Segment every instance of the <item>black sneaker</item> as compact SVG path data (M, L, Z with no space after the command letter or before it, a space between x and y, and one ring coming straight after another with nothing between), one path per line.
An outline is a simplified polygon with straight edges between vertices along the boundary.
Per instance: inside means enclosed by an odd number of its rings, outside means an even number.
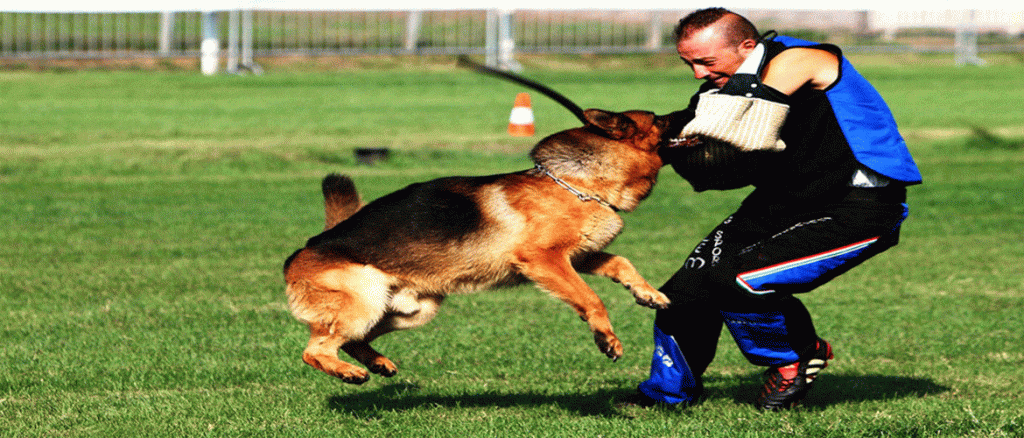
M827 360L834 358L830 344L820 338L817 343L817 349L813 357L805 361L800 361L784 366L770 369L765 373L766 381L755 402L757 409L773 411L791 408L796 405L804 398L811 387L819 371L827 367Z

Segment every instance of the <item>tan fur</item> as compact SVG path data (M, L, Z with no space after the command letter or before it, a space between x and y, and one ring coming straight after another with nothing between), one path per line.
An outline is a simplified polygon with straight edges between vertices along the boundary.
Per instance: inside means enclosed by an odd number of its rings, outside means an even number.
M366 370L338 359L337 352L340 348L375 373L390 377L398 371L395 364L368 345L377 337L392 331L417 327L431 321L447 294L485 289L530 281L573 308L588 324L599 349L614 360L622 356L623 346L614 333L604 304L580 276L579 272L601 275L623 284L643 306L665 308L670 301L646 282L627 259L600 251L618 235L624 225L616 211L596 201L583 201L537 169L505 175L464 194L472 199L482 216L480 227L442 246L416 242L378 266L364 265L309 247L300 250L286 266L285 276L290 309L297 319L309 325L310 339L302 357L307 364L350 383L363 383L370 377ZM657 153L666 122L648 112L609 113L588 109L589 126L560 132L541 141L530 154L533 160L579 191L601 198L620 210L632 211L651 191L662 163ZM355 187L330 189L324 181L326 223L329 228L356 213L361 204L357 195L331 192ZM606 134L595 134L596 127Z

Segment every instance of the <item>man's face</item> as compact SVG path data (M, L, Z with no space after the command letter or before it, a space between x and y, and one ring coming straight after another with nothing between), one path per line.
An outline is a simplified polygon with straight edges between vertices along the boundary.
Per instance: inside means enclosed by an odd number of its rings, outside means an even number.
M713 83L716 88L722 88L751 52L753 44L747 44L753 40L746 40L738 46L734 46L728 43L724 33L718 24L713 24L677 42L677 50L681 59L692 68L695 78Z

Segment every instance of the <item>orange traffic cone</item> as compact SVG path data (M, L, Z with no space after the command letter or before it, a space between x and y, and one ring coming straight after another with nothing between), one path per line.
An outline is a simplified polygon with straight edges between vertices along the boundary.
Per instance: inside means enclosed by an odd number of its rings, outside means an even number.
M508 127L508 133L513 136L520 137L529 137L534 135L535 131L533 112L531 106L530 97L528 93L520 93L516 95L514 106L511 112Z

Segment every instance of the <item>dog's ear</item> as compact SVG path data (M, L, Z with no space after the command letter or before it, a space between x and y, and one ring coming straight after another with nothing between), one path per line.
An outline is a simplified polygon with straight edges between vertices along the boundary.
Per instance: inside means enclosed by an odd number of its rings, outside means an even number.
M595 129L602 132L604 136L614 140L620 140L635 135L637 128L636 123L630 118L624 114L595 109L589 109L584 112L584 116L588 123L587 128Z

